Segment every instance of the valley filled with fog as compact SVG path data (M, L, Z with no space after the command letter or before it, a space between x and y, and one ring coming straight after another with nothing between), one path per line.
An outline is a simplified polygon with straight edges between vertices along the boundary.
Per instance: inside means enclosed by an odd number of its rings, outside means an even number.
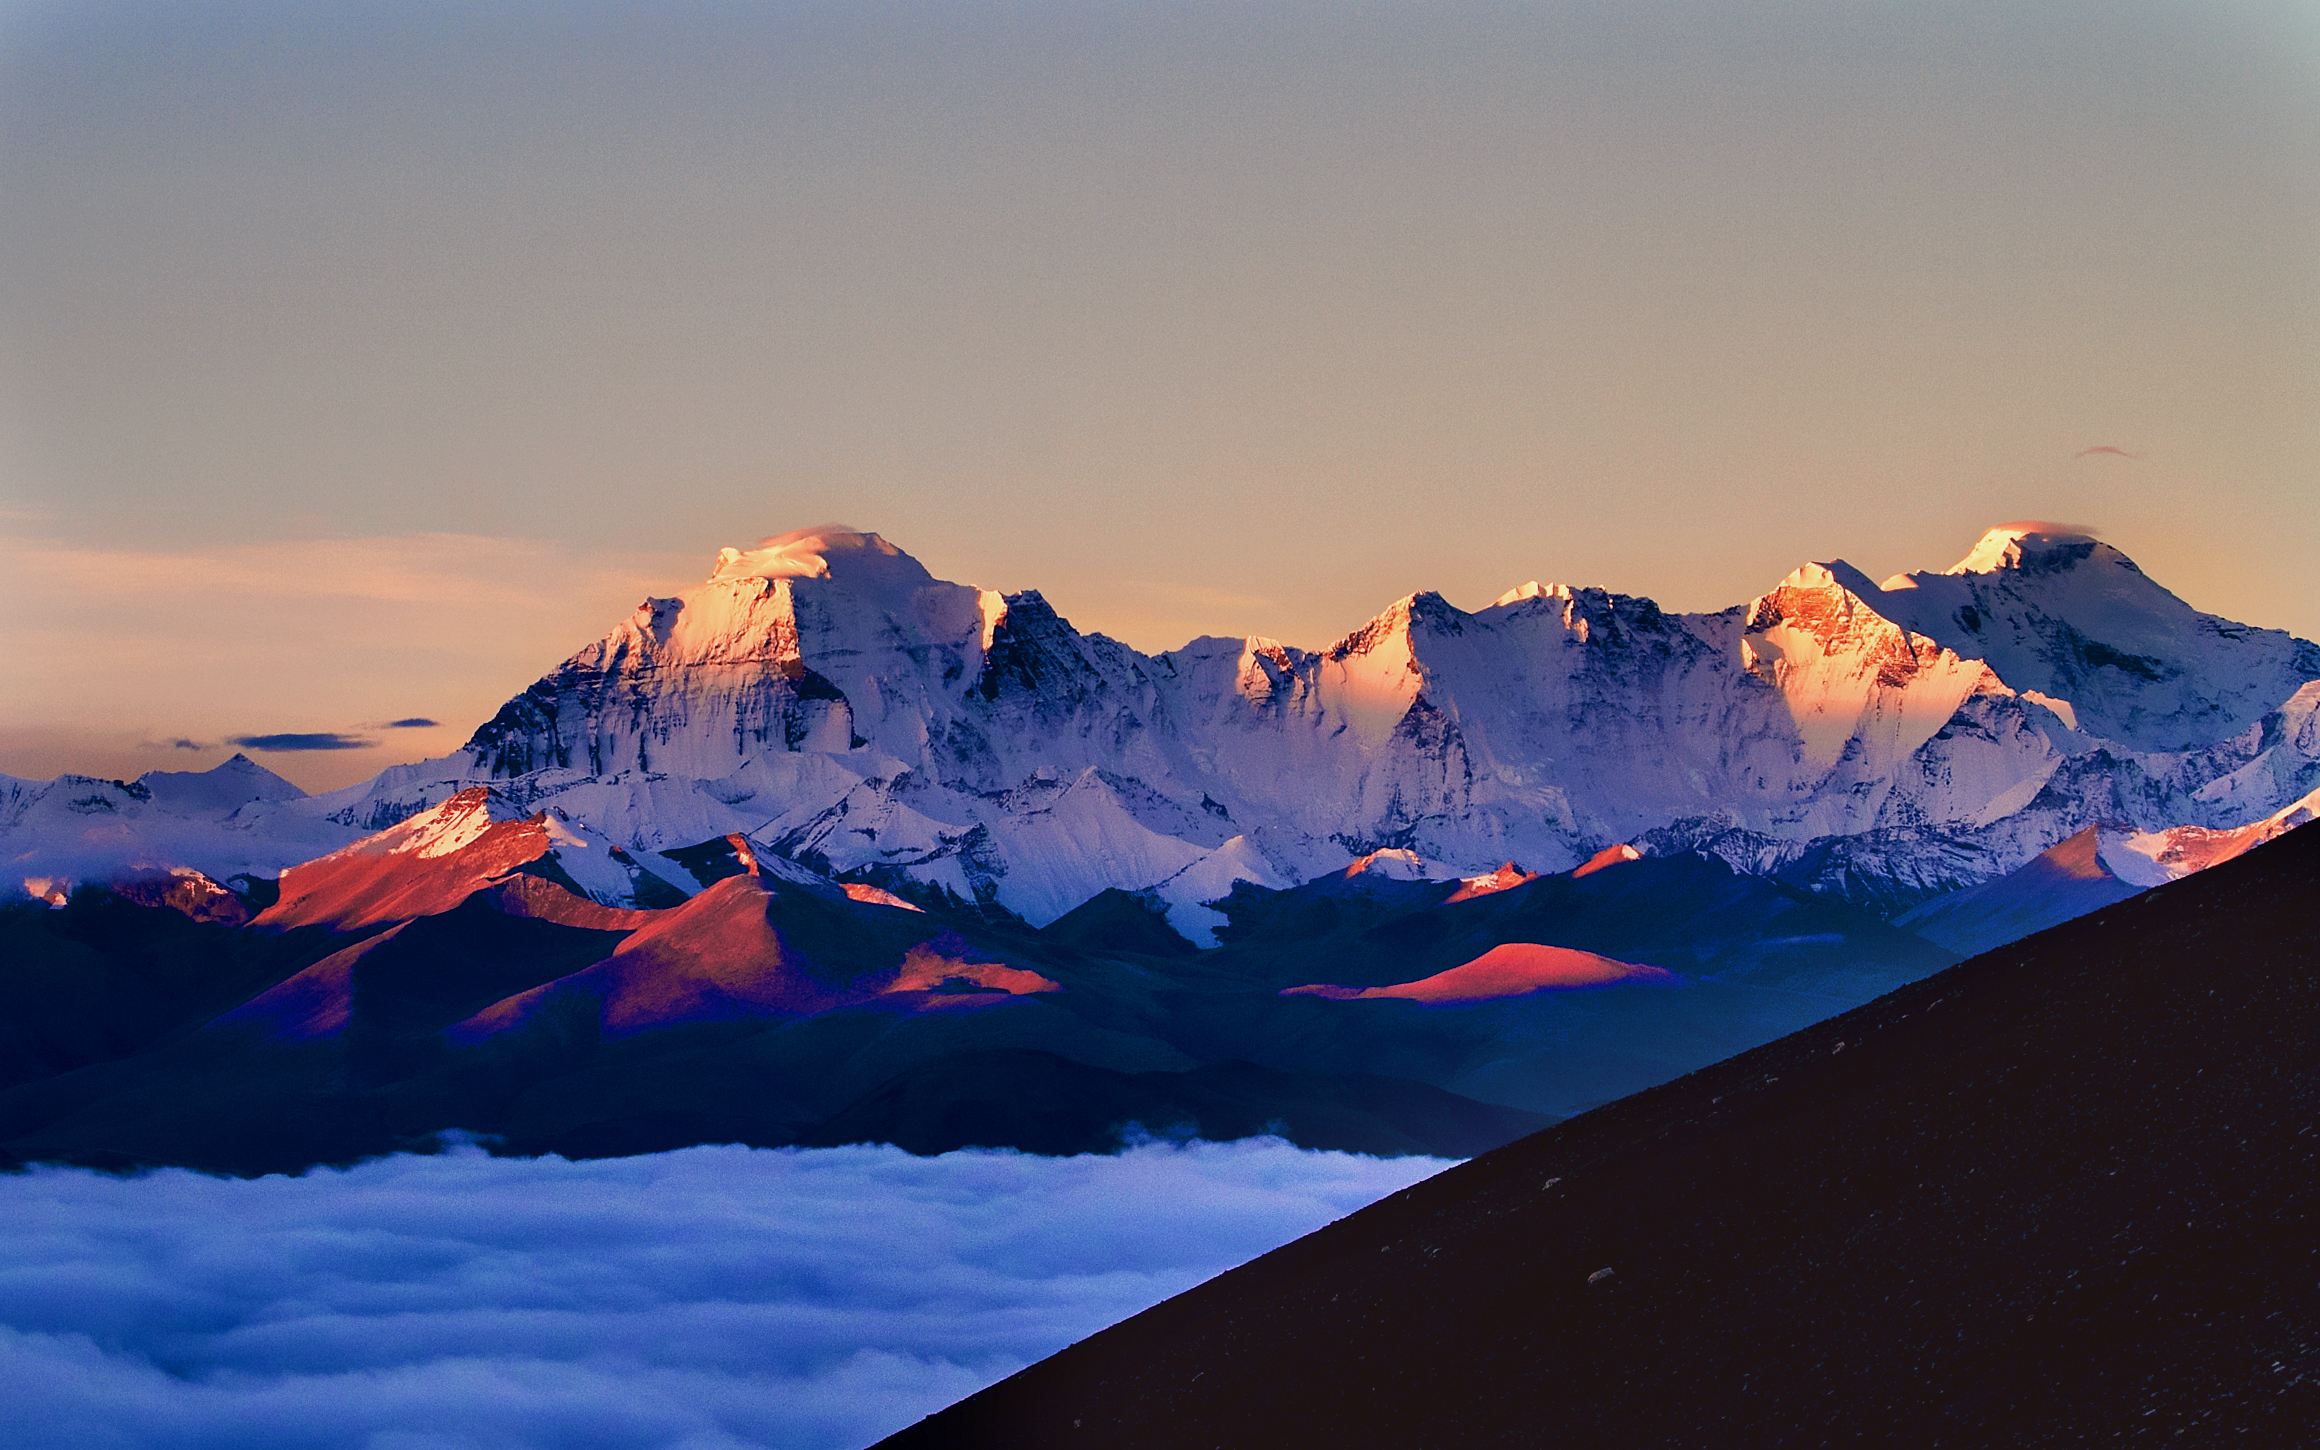
M981 1150L918 1158L885 1146L779 1151L715 1147L597 1161L492 1158L474 1147L289 1176L229 1180L172 1169L125 1177L50 1167L0 1177L0 1238L13 1247L0 1281L0 1389L18 1445L244 1447L860 1446L1075 1340L1447 1166L1434 1158L1377 1159L1254 1141L1141 1146L1118 1155L1050 1158Z

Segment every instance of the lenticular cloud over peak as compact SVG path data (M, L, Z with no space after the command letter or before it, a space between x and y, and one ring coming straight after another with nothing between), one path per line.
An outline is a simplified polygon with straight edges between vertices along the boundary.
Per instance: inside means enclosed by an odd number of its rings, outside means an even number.
M1381 1160L1247 1142L1140 1147L1118 1156L1048 1159L991 1151L918 1158L882 1146L802 1151L711 1148L591 1162L493 1159L473 1150L247 1181L169 1170L127 1179L53 1168L0 1178L0 1235L12 1248L0 1283L0 1391L19 1445L236 1447L860 1446L1094 1331L1439 1169L1439 1159Z
M2099 530L2090 525L2045 519L2025 518L2004 521L1992 526L1990 532L2004 532L2016 534L2037 534L2086 539L2100 538Z

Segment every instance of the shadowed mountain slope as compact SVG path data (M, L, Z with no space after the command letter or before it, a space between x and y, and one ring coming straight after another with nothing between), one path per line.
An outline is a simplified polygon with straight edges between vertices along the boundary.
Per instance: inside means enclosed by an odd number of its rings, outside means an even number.
M1895 923L1963 954L1978 954L2133 896L2142 887L2123 878L2101 857L2099 828L2089 827L2002 877L1939 898L1896 918Z
M1108 1330L890 1439L895 1446L1536 1445L2311 1443L2320 1426L2320 1032L2320 832L2297 831L2229 863L1985 955L1832 1020L1480 1157Z
M0 908L0 1046L0 1157L268 1173L431 1144L441 1131L473 1131L509 1151L596 1156L719 1142L781 1144L887 1140L927 1152L967 1146L1102 1152L1143 1133L1230 1138L1271 1131L1308 1146L1466 1156L1828 1015L1949 964L1951 955L1856 909L1692 855L1625 860L1566 877L1506 868L1468 882L1413 879L1396 852L1285 892L1242 884L1224 905L1230 944L1199 952L1171 928L1156 897L1110 891L1042 929L956 902L909 903L866 883L833 881L726 837L668 854L630 852L547 811L527 813L474 789L286 874L270 902L176 875L155 899L83 890L62 905ZM639 905L642 879L663 870L693 883L671 906ZM239 926L217 918L211 895L259 915Z

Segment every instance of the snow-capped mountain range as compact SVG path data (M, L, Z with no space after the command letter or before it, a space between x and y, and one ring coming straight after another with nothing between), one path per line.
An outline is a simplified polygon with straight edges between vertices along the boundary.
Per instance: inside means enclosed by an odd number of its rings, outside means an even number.
M2261 821L2320 787L2320 645L2195 611L2104 541L2042 526L2000 526L1950 569L1873 581L1841 560L1803 565L1758 599L1711 614L1672 614L1645 598L1534 581L1471 613L1427 591L1405 598L1325 650L1214 636L1156 656L1075 628L1035 592L1004 594L941 580L877 534L820 527L721 552L706 582L638 610L503 706L458 753L312 798L243 759L200 777L0 782L0 858L29 893L136 865L272 874L481 785L506 813L552 812L555 831L622 847L621 879L654 876L651 854L738 834L761 856L904 893L947 893L1045 924L1109 887L1154 893L1184 934L1203 942L1223 918L1209 907L1240 881L1285 888L1384 850L1403 867L1448 879L1518 862L1534 871L1566 871L1606 848L1704 849L1737 866L1893 910L2002 875L2092 825L2148 838L2180 828L2222 831Z

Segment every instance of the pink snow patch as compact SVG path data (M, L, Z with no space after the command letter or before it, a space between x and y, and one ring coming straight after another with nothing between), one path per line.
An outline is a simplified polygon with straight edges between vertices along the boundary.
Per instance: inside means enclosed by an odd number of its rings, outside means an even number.
M893 893L869 884L856 882L841 883L841 889L847 897L858 902L881 905L913 912L923 912L923 908Z

